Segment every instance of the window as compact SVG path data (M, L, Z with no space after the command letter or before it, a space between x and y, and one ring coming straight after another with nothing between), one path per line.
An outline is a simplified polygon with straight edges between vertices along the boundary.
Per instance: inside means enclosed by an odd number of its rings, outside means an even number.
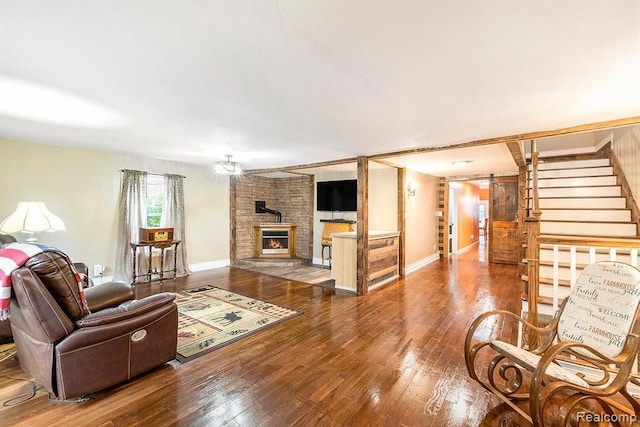
M160 227L161 218L164 204L164 177L159 175L148 175L147 180L147 192L146 196L147 216L147 227Z

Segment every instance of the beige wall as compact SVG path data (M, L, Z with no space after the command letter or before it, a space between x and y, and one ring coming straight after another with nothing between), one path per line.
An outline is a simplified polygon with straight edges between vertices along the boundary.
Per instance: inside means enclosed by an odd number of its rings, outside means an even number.
M370 164L369 172L368 205L369 209L368 213L369 225L369 230L398 231L397 218L397 168L391 167L371 167L371 161Z
M57 233L42 233L39 237L40 242L57 247L64 251L75 261L81 261L90 265L101 264L106 266L105 277L113 273L117 219L117 210L122 169L137 169L159 174L168 173L185 175L186 246L189 264L198 269L228 264L229 252L229 177L214 175L211 167L82 149L24 142L0 138L0 146L2 193L0 199L0 221L13 212L19 201L35 200L45 202L50 211L57 215L64 221L67 231Z
M406 266L409 270L412 265L419 264L425 261L429 261L438 256L439 252L437 247L438 241L438 218L436 214L438 207L438 178L407 169L406 179L413 182L416 188L415 196L406 198L406 213L405 217L406 225L406 239L405 250Z

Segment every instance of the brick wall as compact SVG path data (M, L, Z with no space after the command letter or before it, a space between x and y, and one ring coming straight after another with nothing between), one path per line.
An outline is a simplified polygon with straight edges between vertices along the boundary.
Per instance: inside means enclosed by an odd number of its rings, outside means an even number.
M255 212L255 200L265 200L267 208L280 211L282 215L282 222L296 225L296 254L298 258L312 259L313 223L313 178L309 176L304 176L289 178L269 178L257 176L242 176L235 178L235 194L230 195L236 202L231 204L233 210L231 215L235 224L236 234L235 247L237 260L254 257L254 226L264 223L275 223L275 216L267 213L261 214Z

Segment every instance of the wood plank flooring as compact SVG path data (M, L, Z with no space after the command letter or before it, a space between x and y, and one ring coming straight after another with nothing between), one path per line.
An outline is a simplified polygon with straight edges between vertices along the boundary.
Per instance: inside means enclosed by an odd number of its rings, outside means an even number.
M497 401L469 379L464 366L463 341L468 325L481 312L496 308L519 311L521 285L514 266L478 262L478 253L473 251L453 260L437 262L362 297L341 293L329 294L322 288L236 268L224 268L197 273L187 278L137 286L138 296L211 284L243 294L301 310L304 314L184 364L172 362L130 382L100 393L81 403L54 402L39 386L34 397L12 406L0 406L0 426L14 426L203 426L506 426L519 424L512 413L503 412ZM33 385L15 378L28 378L14 357L0 364L0 400L4 402L32 389Z

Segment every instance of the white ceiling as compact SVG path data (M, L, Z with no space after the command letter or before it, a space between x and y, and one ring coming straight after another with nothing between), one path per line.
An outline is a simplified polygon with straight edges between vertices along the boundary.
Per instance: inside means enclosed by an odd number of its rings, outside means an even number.
M390 152L417 147L438 147L474 140L558 128L640 115L640 0L559 0L553 1L401 0L113 0L100 2L81 0L0 0L0 137L129 153L206 165L229 154L247 169L275 168ZM45 95L67 96L62 102L45 99ZM494 152L483 153L495 161Z

